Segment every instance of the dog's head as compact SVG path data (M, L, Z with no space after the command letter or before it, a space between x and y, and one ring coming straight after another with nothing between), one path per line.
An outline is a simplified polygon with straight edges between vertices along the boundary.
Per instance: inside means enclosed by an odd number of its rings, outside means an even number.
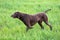
M16 18L18 18L19 12L15 12L12 16L11 14L11 17Z
M12 16L11 14L11 17L16 18L22 18L23 17L23 13L19 12L15 12Z

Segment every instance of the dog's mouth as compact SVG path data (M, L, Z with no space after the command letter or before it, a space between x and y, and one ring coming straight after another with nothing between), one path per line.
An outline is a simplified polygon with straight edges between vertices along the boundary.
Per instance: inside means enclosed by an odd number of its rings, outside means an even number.
M11 16L13 18L17 18L12 15Z

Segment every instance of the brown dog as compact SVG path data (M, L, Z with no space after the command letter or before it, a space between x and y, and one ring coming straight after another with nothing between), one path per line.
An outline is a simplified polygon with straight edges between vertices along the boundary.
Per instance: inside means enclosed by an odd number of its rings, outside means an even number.
M46 14L45 13L50 10L52 9L49 9L45 11L34 15L30 15L19 12L15 12L11 17L20 19L27 27L26 31L29 31L27 30L33 28L30 26L32 26L37 23L39 24L42 29L44 29L44 27L42 25L42 21L44 21L50 28L52 31L52 27L48 22L48 18Z

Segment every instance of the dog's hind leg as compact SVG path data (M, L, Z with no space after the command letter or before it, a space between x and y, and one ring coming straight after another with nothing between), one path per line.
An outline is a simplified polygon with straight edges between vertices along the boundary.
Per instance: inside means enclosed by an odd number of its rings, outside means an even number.
M50 30L52 30L52 26L46 21L45 22L50 28Z
M50 30L52 30L52 26L48 23L48 20L44 20L44 21L50 28Z
M52 30L52 26L48 23L48 18L45 14L45 17L43 17L43 21L50 27L50 30Z

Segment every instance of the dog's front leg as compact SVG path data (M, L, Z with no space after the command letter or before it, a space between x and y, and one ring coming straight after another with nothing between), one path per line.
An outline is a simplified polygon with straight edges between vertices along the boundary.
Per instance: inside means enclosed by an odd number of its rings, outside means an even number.
M23 21L26 26L26 30L27 32L30 28L31 29L30 21L28 20L24 21L26 20Z
M26 33L29 29L28 26L27 28L26 26Z
M30 24L31 23L25 25L28 26L26 28L26 32L30 29L32 28Z

